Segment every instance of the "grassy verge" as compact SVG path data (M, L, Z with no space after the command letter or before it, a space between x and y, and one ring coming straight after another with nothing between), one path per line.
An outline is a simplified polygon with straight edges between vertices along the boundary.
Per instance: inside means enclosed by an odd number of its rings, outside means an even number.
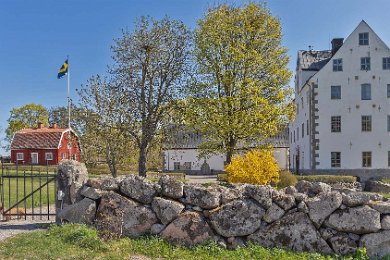
M173 246L161 239L154 237L146 237L138 239L122 239L108 242L104 242L98 237L97 232L82 225L64 225L59 227L53 225L48 231L40 231L17 235L0 243L0 253L1 259L129 259L129 257L136 255L143 255L151 258L176 259L200 259L204 260L211 259L275 259L279 260L286 259L355 259L352 257L345 258L329 256L325 256L315 253L299 253L291 252L279 249L267 249L253 245L235 250L229 250L223 249L214 244L210 244L189 249L183 247ZM368 259L366 258L356 258L359 259Z

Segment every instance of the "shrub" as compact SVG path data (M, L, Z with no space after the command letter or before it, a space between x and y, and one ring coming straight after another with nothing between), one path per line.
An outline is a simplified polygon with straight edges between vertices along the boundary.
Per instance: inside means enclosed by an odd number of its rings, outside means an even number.
M227 172L228 182L233 183L240 183L261 184L261 185L273 183L277 183L279 179L278 178L278 165L276 159L274 158L271 150L253 150L248 152L245 156L234 156L230 164L225 167L225 171Z
M303 180L313 182L321 182L329 184L340 183L352 183L357 181L357 178L354 176L347 176L327 175L308 175L306 176L297 176L298 181L299 180Z
M279 173L279 180L278 185L277 183L278 188L283 188L289 186L294 186L297 182L298 181L296 176L291 173L292 172L286 171L282 171L280 172Z

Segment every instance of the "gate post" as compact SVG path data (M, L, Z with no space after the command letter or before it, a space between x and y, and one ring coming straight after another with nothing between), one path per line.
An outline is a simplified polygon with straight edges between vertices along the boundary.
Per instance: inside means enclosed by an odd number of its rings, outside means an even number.
M57 173L56 183L57 188L56 201L56 223L60 225L61 221L58 217L58 213L64 208L70 205L75 203L81 199L80 190L85 183L88 179L88 175L86 166L82 163L72 160L63 160L58 164Z

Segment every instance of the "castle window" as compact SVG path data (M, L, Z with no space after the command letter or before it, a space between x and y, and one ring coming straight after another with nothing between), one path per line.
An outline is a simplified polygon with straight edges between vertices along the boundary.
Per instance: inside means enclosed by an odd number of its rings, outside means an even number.
M341 116L332 116L331 119L331 132L341 132Z
M362 152L362 167L371 167L372 163L372 153L370 152Z
M341 167L341 152L331 152L331 167L333 168L337 168Z
M366 33L359 33L359 45L369 45L369 36L368 32L364 32Z
M331 99L341 99L341 86L331 86Z
M361 121L362 129L363 132L370 132L372 129L372 117L368 115L365 115L361 117Z
M371 100L371 85L369 84L362 84L361 87L361 100Z
M342 63L342 59L333 59L333 71L335 72L339 71L343 71Z
M390 68L390 57L384 57L383 60L383 70L389 70Z
M369 71L370 69L370 57L362 57L361 60L361 70Z

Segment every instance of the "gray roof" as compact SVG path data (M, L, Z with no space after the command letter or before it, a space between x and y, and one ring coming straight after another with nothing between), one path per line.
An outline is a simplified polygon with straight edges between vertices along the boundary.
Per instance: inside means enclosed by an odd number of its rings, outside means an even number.
M332 56L332 52L330 50L320 51L313 51L315 50L308 51L304 50L300 50L299 52L298 50L298 55L297 66L303 70L307 70L318 71L323 67L325 66Z

